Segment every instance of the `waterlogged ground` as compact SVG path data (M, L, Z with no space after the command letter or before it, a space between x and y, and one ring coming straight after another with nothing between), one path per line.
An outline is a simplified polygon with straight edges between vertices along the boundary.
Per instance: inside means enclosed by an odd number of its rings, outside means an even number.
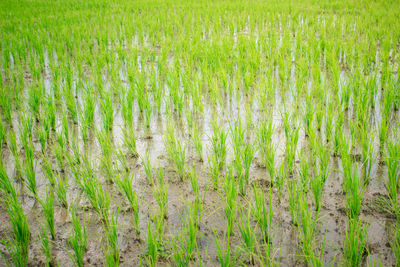
M299 227L294 224L290 213L287 184L293 179L299 181L300 149L307 158L312 156L310 137L306 136L302 121L306 96L314 87L325 86L322 98L329 102L338 94L343 97L344 87L352 82L354 73L361 69L365 79L375 76L376 94L371 105L368 127L373 135L374 158L370 180L364 191L360 219L368 230L367 245L361 266L393 266L397 264L391 245L396 228L396 216L381 209L376 201L388 195L386 187L388 171L377 134L382 118L383 83L390 77L398 78L399 35L395 29L393 38L385 37L382 43L377 34L363 24L367 15L353 11L346 15L346 4L330 5L294 5L295 14L290 13L291 5L268 7L239 2L232 4L223 3L213 6L169 2L127 6L115 3L110 6L92 3L88 7L79 2L71 2L65 20L64 36L58 35L60 21L50 19L51 23L40 28L53 34L57 47L40 47L29 34L32 26L24 30L19 29L20 36L3 26L7 33L5 40L1 42L3 55L1 72L3 91L11 91L18 87L22 102L13 96L11 123L5 121L4 103L1 107L6 134L15 131L20 157L25 159L25 150L18 134L22 131L20 123L23 113L30 113L29 102L32 85L42 84L44 96L52 95L55 87L66 86L66 69L61 69L55 74L55 64L66 65L73 70L68 75L76 104L83 107L86 87L95 87L100 82L107 91L118 91L113 99L113 126L110 136L113 148L122 150L130 172L134 174L133 184L140 200L140 236L135 231L132 210L125 196L118 191L116 184L108 181L100 167L102 151L95 132L103 128L99 93L95 95L94 125L90 128L87 145L82 140L82 119L75 123L68 112L69 140L65 154L73 155L72 144L78 144L80 153L90 159L103 189L112 198L110 210L114 214L118 211L118 237L121 266L146 265L147 239L147 228L153 214L157 214L158 206L144 169L142 158L147 151L154 170L163 169L168 183L168 217L164 222L164 247L159 252L158 266L173 266L171 239L181 232L184 219L189 216L188 207L194 196L189 179L180 180L165 147L167 122L172 121L179 141L185 148L185 166L187 171L196 169L202 198L203 216L198 230L196 251L190 266L217 266L221 264L217 254L216 235L225 248L226 217L224 211L223 171L220 172L220 187L217 191L212 188L208 159L211 152L214 119L227 135L227 166L234 160L231 126L240 120L246 129L245 140L257 147L256 129L270 113L275 128L271 140L276 147L275 168L285 162L286 154L285 147L286 141L283 118L285 112L296 117L294 125L300 128L295 159L294 173L286 177L280 201L276 184L262 163L260 152L256 152L250 168L250 179L246 197L238 196L238 207L250 207L254 202L252 186L258 186L272 198L264 201L273 208L271 244L278 266L306 266L302 253ZM45 150L42 154L38 134L32 136L39 199L45 197L49 182L44 172L43 154L52 161L54 173L68 180L67 199L69 204L85 210L88 232L88 241L84 259L84 266L103 266L106 237L103 223L73 176L68 161L64 157L65 171L61 171L54 150L57 144L56 133L63 132L62 117L67 110L65 97L62 92L57 103L56 131L51 133ZM325 142L329 148L329 174L323 190L314 247L319 248L324 244L323 265L346 266L343 249L349 221L346 209L346 195L343 189L343 169L341 155L333 155L332 140ZM46 224L40 204L17 178L15 159L5 138L2 143L1 158L6 171L16 188L31 231L28 266L43 266L45 261L39 237L40 226ZM146 73L146 87L153 108L148 129L135 95L132 114L138 157L130 156L123 142L123 130L125 126L120 98L134 83L129 76L132 67L140 73ZM182 73L198 73L192 84L205 80L212 85L202 86L202 111L196 110L192 92L185 92L185 111L179 116L171 97L171 87L158 74L178 70ZM70 211L60 206L56 197L55 220L56 237L53 243L53 263L62 266L73 266L68 241L72 228ZM340 47L341 41L327 36L333 46L326 49L339 48L334 62L327 62L327 53L301 56L302 47L314 46L313 30L327 31L343 27L342 40L356 33L363 37L361 49L356 42ZM354 92L343 114L343 136L354 141L351 126L357 115ZM232 259L237 256L235 265L252 265L240 248L242 239L236 222L230 244ZM0 201L0 240L5 240L13 235L5 201ZM191 140L188 114L193 114L193 124L198 125L203 149L203 160L199 159ZM256 47L256 59L237 81L233 73L238 72L241 57L246 61L248 47ZM103 26L105 34L85 38L85 30L92 30L93 21L86 19L98 11L104 12L109 22L102 21L102 16L96 14L94 20ZM154 75L162 88L163 98L158 113L154 92L149 84ZM355 143L351 153L361 175L363 163L360 144ZM400 120L399 110L391 108L388 135L394 132ZM226 70L226 75L217 76L216 82L208 80L216 69L204 67L212 64L222 57L218 70ZM287 44L281 50L286 52L285 62L274 56L274 51L262 51L283 43ZM32 23L39 23L43 12L49 3L42 3L43 10L35 9L27 16ZM84 29L75 37L83 45L79 55L79 45L67 43L72 30L80 31L81 20ZM6 246L2 241L0 248L4 258L0 258L0 265L11 259ZM124 172L114 150L111 162L118 174ZM312 216L316 216L311 189L306 195ZM212 12L204 30L195 28L202 23L200 16ZM250 71L256 78L249 91L245 79ZM340 79L332 79L331 66L338 66ZM170 15L180 28L189 27L187 31L174 30L174 24L167 21ZM262 86L271 88L272 95L259 96ZM380 23L380 11L390 8L380 5L373 17ZM257 240L261 245L262 239L253 217L251 223L257 234ZM27 22L20 13L30 6L22 2L17 18ZM317 135L327 139L324 122ZM41 120L33 120L34 133L42 124ZM374 47L369 47L370 57L364 55L367 43L374 43ZM294 30L302 37L300 41L283 25ZM298 75L312 63L317 69L310 67L305 76ZM393 16L391 12L383 24L387 28ZM188 52L180 52L169 47L189 48ZM184 61L185 57L195 58L188 67ZM144 22L133 25L124 17ZM360 15L360 21L352 23L353 14ZM263 39L272 32L276 33L275 39ZM215 92L208 89L213 86L219 89L215 101ZM196 51L196 37L203 46ZM18 50L10 44L31 48ZM44 115L47 109L43 104L39 112ZM363 55L372 62L358 61ZM196 69L199 62L206 57L206 62ZM179 86L183 88L183 78L179 76ZM217 55L213 60L206 56L213 53ZM263 8L270 12L268 17L262 12ZM29 66L31 57L37 66ZM266 80L272 81L266 86L261 83ZM6 25L14 21L8 16ZM159 12L153 5L162 5ZM325 23L333 26L320 29ZM5 200L5 194L0 192L1 200ZM68 47L63 55L62 45ZM218 43L219 37L227 43ZM90 55L82 60L84 52ZM184 15L192 13L190 20ZM228 51L225 56L219 49ZM195 34L190 36L190 26ZM373 10L373 6L361 12ZM286 78L282 79L282 67ZM264 252L260 248L257 257ZM18 57L26 56L25 62ZM294 89L301 83L303 88ZM35 53L44 53L41 58ZM262 265L258 260L253 265ZM130 54L132 46L136 52ZM225 8L232 9L224 14ZM9 73L23 73L15 76ZM322 81L316 82L316 75ZM7 53L10 59L6 64Z

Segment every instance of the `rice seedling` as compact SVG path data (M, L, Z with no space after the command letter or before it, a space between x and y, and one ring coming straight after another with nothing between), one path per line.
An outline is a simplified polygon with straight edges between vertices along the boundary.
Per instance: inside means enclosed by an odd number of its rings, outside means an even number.
M9 196L15 199L17 198L17 196L15 188L6 171L5 167L1 161L0 164L0 192L4 193L6 195L4 196Z
M322 143L325 141L321 140L319 141L317 148L318 154L319 172L318 170L319 175L321 175L322 182L325 183L329 175L330 170L329 169L329 163L330 159L329 155L328 150L325 144Z
M200 192L199 179L196 173L196 167L195 165L191 171L189 171L189 178L190 182L194 195L194 200L192 204L193 207L192 207L195 219L195 223L197 227L199 227L201 222L203 208L202 210L202 200L200 196Z
M57 144L54 149L54 153L55 157L56 157L60 172L63 173L65 172L65 168L64 159L65 151L63 147L59 144Z
M311 183L311 188L314 198L314 200L315 210L318 211L320 210L320 202L322 195L324 187L323 177L319 174L316 175L310 179Z
M302 254L304 258L305 263L308 264L312 258L314 254L315 242L315 237L318 230L318 210L314 218L313 218L304 195L299 196L299 222L298 233L301 244Z
M237 222L238 227L242 238L241 240L241 244L240 249L243 250L249 259L250 264L255 264L254 257L256 250L256 243L257 241L256 234L251 224L251 219L250 213L251 215L251 209L247 209L247 216L245 215L243 210L243 206L239 211L239 218Z
M174 263L178 266L186 266L190 264L190 262L194 257L194 253L197 248L196 237L198 232L196 223L196 219L190 216L185 221L184 219L183 228L178 236L172 239L172 246L173 252L172 256Z
M149 151L146 151L144 156L142 157L142 161L143 165L146 175L148 181L151 186L155 185L154 184L153 169L153 168L150 161L149 155Z
M27 152L29 151L33 151L32 143L28 146L32 148L26 150L27 154L27 159L25 163L25 176L24 183L25 185L30 191L33 195L35 198L37 195L37 190L36 171L36 162L34 162L33 156L33 152Z
M54 204L53 191L49 188L47 188L46 193L46 199L44 200L40 200L39 198L39 203L41 204L45 217L50 235L51 233L52 240L55 240L56 236L55 230L54 215L54 209L55 205Z
M28 262L30 241L31 241L31 231L27 219L19 202L18 199L12 196L8 195L6 200L7 206L6 206L12 230L12 236L1 242L6 246L7 251L10 255L13 265L18 266L27 266Z
M202 136L197 125L198 124L193 124L192 130L191 133L191 141L193 145L198 157L200 162L203 162L203 149L202 140Z
M17 178L23 179L23 176L22 165L19 150L16 139L16 136L14 130L10 130L9 133L8 137L8 141L7 143L10 150L14 158L15 163L16 175Z
M103 127L103 131L108 132L112 131L114 119L114 113L112 92L111 91L109 92L103 92L103 94L101 97L101 112L102 118L101 116Z
M298 138L299 128L297 128L292 131L288 131L287 141L286 146L286 158L287 168L290 174L293 174L294 168L295 154L296 154Z
M272 135L275 130L274 126L273 125L272 117L269 117L268 120L264 120L260 123L258 128L257 129L258 151L259 149L262 164L270 170L271 170L270 165L271 165L270 161L272 158L272 166L274 163L274 154L270 154L274 152L274 149L272 141ZM271 177L273 177L274 176L270 173Z
M68 207L67 194L68 185L68 181L66 178L62 177L59 175L57 175L55 181L55 192L57 196L58 200L62 207L66 208Z
M360 266L362 262L363 256L367 248L367 240L368 232L366 226L363 227L361 221L358 219L350 219L349 222L346 233L346 237L345 237L343 250L344 254L344 258L347 265L352 266Z
M299 193L300 195L299 191L300 189L298 183L295 179L291 179L290 182L288 179L288 187L287 185L288 191L288 196L289 208L290 214L292 218L293 225L297 226L298 224L298 209Z
M110 216L110 220L105 226L106 237L105 254L106 265L109 266L119 266L120 260L119 242L118 239L118 222L119 208L115 213Z
M395 214L398 219L400 217L399 213L398 196L399 192L398 191L399 180L400 174L399 175L400 163L400 142L398 138L394 136L386 142L385 160L388 172L386 183L386 189L388 193L389 203L385 200L381 198L382 206L389 211Z
M230 236L229 234L224 237L224 240L221 241L218 236L216 232L214 232L214 236L217 249L217 257L219 262L221 266L235 266L237 263L237 259L239 255L236 253L235 255L231 255L232 252L230 242ZM225 248L223 247L221 242L222 242L226 243Z
M254 203L252 207L252 213L262 233L264 242L269 243L271 237L272 231L272 226L273 210L272 201L271 197L272 197L271 191L269 191L269 203L268 208L265 201L267 198L265 192L257 186L255 186L253 192L254 190Z
M283 186L287 177L287 170L285 167L283 162L281 163L275 178L274 183L275 184L278 191L278 201L280 204L281 200Z
M52 266L52 246L50 238L49 240L49 235L48 231L46 227L41 226L40 236L41 250L45 256L45 265L48 266Z
M276 261L277 257L279 260L280 256L280 251L278 255L277 253L279 252L275 249L274 249L271 243L265 241L264 244L264 249L265 253L264 257L262 256L259 257L259 262L261 266L266 267L270 267L279 266L279 262Z
M123 129L123 143L126 148L131 156L135 157L138 155L136 145L136 140L134 131L132 126L128 126L128 127Z
M242 165L244 169L244 174L241 174L238 176L239 188L240 195L245 196L247 191L247 187L249 182L249 173L251 164L254 158L255 151L252 145L247 143L244 145L242 157L243 162Z
M128 173L124 173L122 178L116 179L116 183L121 193L123 193L126 197L131 208L132 208L134 221L135 229L137 235L140 235L140 231L139 210L139 200L137 196L136 190L134 189L133 182L133 173L132 175Z
M165 178L163 170L159 167L158 174L158 183L153 189L153 194L156 201L159 207L159 214L160 218L168 219L168 184Z
M396 225L394 230L395 232L392 240L390 243L390 245L391 247L396 260L396 264L398 264L400 261L400 229L398 225Z
M147 248L146 257L145 259L149 267L150 266L157 266L158 257L159 243L157 239L157 237L156 232L153 232L153 230L149 221L148 220L147 227L147 239L146 237L147 244Z
M79 219L76 208L72 205L69 210L70 211L72 226L72 231L69 235L68 240L68 244L73 251L73 253L68 253L71 259L76 266L82 267L84 264L83 260L87 245L87 224L85 220L85 213L83 208L82 213L82 219Z
M300 179L301 187L305 192L308 192L310 185L310 168L308 160L302 147L299 154L299 159L300 163L299 170L298 169Z
M225 180L224 187L225 196L224 199L223 197L225 206L224 207L224 212L227 220L227 224L226 228L228 236L232 235L233 233L233 226L235 221L237 209L237 204L238 192L231 168L228 168L227 173Z
M175 131L171 124L167 126L167 131L164 140L164 144L170 159L173 163L177 172L178 176L181 181L185 178L186 174L185 165L186 150L184 144L178 141L176 135L175 136Z
M226 152L227 154L226 147L226 143L227 135L224 131L223 127L219 126L216 121L213 121L212 126L213 124L213 135L211 139L211 143L213 156L217 162L218 164L218 170L220 170L225 166L226 158Z
M360 177L358 173L357 165L353 165L352 171L351 172L351 176L345 178L346 205L346 209L349 219L355 219L359 216L362 205L362 200L363 194L365 190L365 186Z

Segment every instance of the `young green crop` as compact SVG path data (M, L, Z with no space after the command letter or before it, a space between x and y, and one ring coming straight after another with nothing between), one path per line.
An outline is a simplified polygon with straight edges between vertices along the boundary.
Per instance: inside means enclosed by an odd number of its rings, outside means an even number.
M6 206L12 230L12 237L7 239L6 241L3 241L10 256L14 266L27 266L29 254L29 250L31 238L31 233L29 225L26 216L23 211L22 207L18 199L11 195L5 196L6 200L7 206Z
M243 152L243 156L244 178L243 183L240 183L240 194L243 195L241 196L246 195L247 187L249 182L249 178L250 168L252 162L254 158L255 153L255 149L254 149L252 144L246 143L244 146Z
M385 162L387 167L388 173L386 183L386 190L388 191L388 195L390 203L390 209L396 216L398 218L400 217L399 213L398 200L399 190L398 188L400 176L399 172L400 168L400 142L398 136L394 136L388 140L386 144L385 158Z
M42 226L40 226L40 234L39 232L41 246L41 250L45 256L46 262L45 261L45 266L48 267L52 266L52 244L50 238L49 240L49 235L48 230L46 227Z
M316 218L313 218L304 195L299 196L299 222L298 233L302 246L302 251L305 263L308 264L312 258L314 254L315 241L315 237L318 231L318 225L317 227L318 217L318 210L314 217Z
M47 225L51 235L53 241L56 237L55 231L54 214L54 206L55 208L54 202L53 191L49 188L47 188L46 193L46 199L44 200L40 200L39 198L39 203L41 204Z
M272 198L271 189L269 195L269 203L268 208L265 201L267 198L265 192L257 186L255 186L253 192L254 190L254 203L252 207L252 213L262 233L263 238L264 242L269 243L272 233L272 223L273 213Z
M350 177L345 177L346 207L347 214L350 219L357 219L360 213L362 206L362 200L363 194L365 190L365 186L361 178L358 173L358 169L355 163L352 168L352 172Z
M301 188L298 183L295 179L290 179L292 180L288 180L287 186L288 190L287 191L288 193L289 209L292 220L293 225L297 226L298 224L298 213L299 193L300 195L299 190L301 190Z
M153 194L156 201L159 207L159 214L160 218L168 219L168 184L165 178L164 171L160 168L159 167L158 174L158 183L153 189Z
M348 225L344 242L343 253L344 251L344 257L345 261L348 266L360 266L362 262L363 256L367 248L367 242L368 232L366 227L363 227L361 221L358 219L350 219Z
M195 150L198 156L200 162L203 162L203 151L202 140L202 136L200 132L199 131L199 126L195 123L194 123L192 128L191 135L191 140Z
M247 257L249 258L250 264L254 264L254 256L256 252L256 241L257 243L256 233L252 225L251 224L251 218L250 213L251 215L251 209L247 209L247 215L246 215L243 207L239 209L239 218L237 222L238 227L242 238L241 241L241 245L239 248L244 251Z
M281 163L275 178L274 182L273 182L276 187L278 191L278 201L280 204L281 200L283 186L287 177L287 170L285 167L283 162Z
M57 175L55 179L55 192L62 207L67 208L68 206L67 194L68 184L68 180L64 177L59 176L61 175Z
M217 162L218 164L218 170L220 170L225 166L226 158L226 143L227 135L224 130L224 128L219 125L215 120L212 124L213 128L213 135L211 139L211 143L213 156Z
M133 182L133 178L134 176L128 173L124 173L122 178L116 179L116 183L121 193L125 194L126 197L132 209L136 233L138 236L140 233L139 208L140 208L139 204L139 200L137 196L136 190L134 189Z
M177 140L177 136L175 135L175 131L172 125L170 123L167 127L167 131L165 135L164 142L165 147L169 156L169 158L174 165L177 172L178 176L181 181L185 178L186 174L185 165L186 150L184 144Z
M36 162L34 162L33 153L33 146L31 141L27 147L26 151L26 155L27 157L25 164L25 177L24 182L26 187L30 190L34 197L38 196L37 195L37 191L36 172Z
M202 200L200 196L200 192L199 179L196 172L196 167L195 165L191 171L189 171L189 177L191 185L194 195L194 199L192 203L192 208L195 215L195 222L197 227L199 227L201 222L202 214L203 211L202 206Z
M22 165L19 150L16 139L15 131L10 129L8 137L8 141L7 143L10 150L14 158L15 163L16 175L17 180L19 179L23 179L23 176Z
M68 240L69 245L73 251L73 253L68 253L74 264L79 267L83 267L83 261L84 255L86 251L87 241L87 224L85 220L85 213L82 209L82 220L79 219L76 208L71 206L69 211L70 211L72 226L72 231L69 235Z
M172 257L174 262L177 266L187 266L194 257L194 253L197 248L196 238L197 238L198 229L196 224L196 220L193 216L189 216L185 221L184 219L183 227L182 231L178 235L178 236L172 239L172 243L173 253Z
M116 214L111 214L110 219L110 220L106 225L105 223L106 244L104 250L105 248L105 252L106 265L111 267L118 266L119 266L120 260L119 242L118 239L118 221L119 209L114 213Z
M123 129L123 143L126 148L127 148L128 152L131 156L135 157L138 155L136 145L136 140L134 131L133 126L132 127L131 125Z
M148 150L144 153L146 154L142 157L141 157L143 165L146 175L148 181L151 186L155 185L154 184L153 169L153 168L150 161L149 155L149 151Z
M224 188L225 195L224 200L224 210L227 221L227 228L226 226L228 236L233 234L233 227L236 216L237 208L237 206L238 190L236 186L236 183L233 176L232 169L228 167L227 174L225 179Z

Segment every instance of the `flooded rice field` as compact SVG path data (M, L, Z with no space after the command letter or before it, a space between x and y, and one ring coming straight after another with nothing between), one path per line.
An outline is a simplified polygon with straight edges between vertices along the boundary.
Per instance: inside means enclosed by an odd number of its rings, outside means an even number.
M0 266L348 266L397 266L400 261L399 193L400 173L400 94L398 70L400 29L397 3L302 2L218 1L214 2L174 1L129 2L83 1L49 2L34 0L12 5L11 1L2 1L1 22L0 139L1 145L0 186Z

